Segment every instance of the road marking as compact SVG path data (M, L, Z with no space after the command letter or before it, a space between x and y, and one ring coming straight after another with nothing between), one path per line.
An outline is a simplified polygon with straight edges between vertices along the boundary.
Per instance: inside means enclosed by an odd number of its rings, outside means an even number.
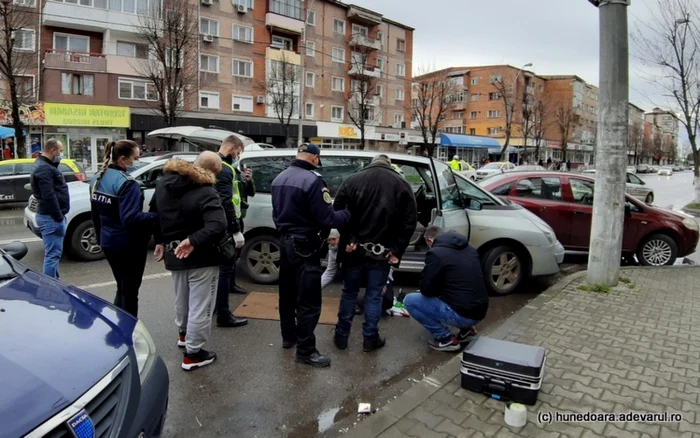
M93 289L110 286L115 286L117 281L109 281L111 282L95 283L81 286L77 286L77 288L85 290L89 289ZM143 276L142 280L147 280L163 278L172 276L170 272L163 273L153 274Z
M32 237L28 238L21 238L17 239L5 240L0 241L0 245L2 245L9 244L14 242L27 243L38 242L42 241L42 239L38 237Z

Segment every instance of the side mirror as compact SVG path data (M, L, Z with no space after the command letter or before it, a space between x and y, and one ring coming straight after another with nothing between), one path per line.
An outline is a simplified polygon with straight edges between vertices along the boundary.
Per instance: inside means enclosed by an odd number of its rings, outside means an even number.
M28 248L26 244L19 242L12 242L1 246L0 249L4 250L8 255L19 261L28 253Z
M31 185L32 184L28 183L24 185L24 189L28 191L32 191Z
M478 211L482 210L483 206L483 204L479 201L474 199L470 199L470 205L467 207L471 210L475 210Z
M626 203L625 206L624 211L625 217L631 218L632 216L632 212L631 207L629 203Z

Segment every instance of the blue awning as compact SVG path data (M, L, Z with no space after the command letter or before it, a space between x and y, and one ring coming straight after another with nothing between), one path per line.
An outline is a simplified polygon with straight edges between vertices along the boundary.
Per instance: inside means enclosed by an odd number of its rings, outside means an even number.
M440 134L440 145L448 147L478 148L502 147L496 139L488 137L473 136L460 134L454 134L450 133L446 134Z
M489 153L492 154L500 154L503 147L503 146L499 144L494 146L489 146ZM519 152L518 148L511 146L509 146L507 152L507 153L511 154L512 153L517 153Z

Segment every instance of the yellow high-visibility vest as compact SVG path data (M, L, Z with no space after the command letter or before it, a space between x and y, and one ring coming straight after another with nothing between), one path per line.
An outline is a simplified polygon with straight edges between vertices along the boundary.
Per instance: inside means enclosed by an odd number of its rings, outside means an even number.
M233 202L236 218L241 218L241 199L239 187L236 172L233 166L225 161L222 160L222 164L225 165L231 169L233 176L233 182L232 180L233 187L232 204Z

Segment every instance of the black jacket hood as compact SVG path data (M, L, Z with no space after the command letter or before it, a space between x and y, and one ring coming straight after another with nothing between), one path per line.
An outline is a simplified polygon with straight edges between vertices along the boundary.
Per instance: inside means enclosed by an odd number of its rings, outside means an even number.
M467 247L469 243L466 237L454 231L449 231L444 233L437 236L434 243L433 247L443 247L455 249L463 249Z

